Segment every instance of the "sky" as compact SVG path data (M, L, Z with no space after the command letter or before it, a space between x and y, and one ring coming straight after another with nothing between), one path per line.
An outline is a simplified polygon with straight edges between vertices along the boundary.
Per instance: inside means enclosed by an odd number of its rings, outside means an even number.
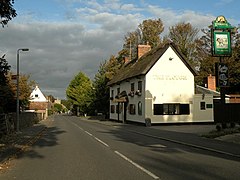
M11 66L11 71L16 73L16 58L17 50L21 48L29 48L28 52L20 51L20 73L30 75L32 80L35 80L42 91L46 95L52 95L56 98L62 99L66 98L65 92L70 82L80 71L84 73L93 80L99 68L100 64L109 59L111 55L116 55L122 48L124 37L127 33L136 30L139 24L148 19L156 19L160 18L163 22L165 28L163 34L167 35L169 27L181 22L191 23L195 27L200 29L207 28L217 16L224 15L231 25L236 26L240 25L240 0L137 0L43 0L39 1L27 0L15 0L14 7L18 13L17 17L10 21L6 27L0 29L0 56L6 54L6 59Z

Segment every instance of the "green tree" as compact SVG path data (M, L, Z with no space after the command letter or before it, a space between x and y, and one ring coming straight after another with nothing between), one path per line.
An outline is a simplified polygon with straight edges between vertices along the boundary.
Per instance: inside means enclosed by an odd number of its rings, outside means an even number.
M198 38L198 34L199 30L198 29L193 27L190 23L186 23L182 22L184 23L179 23L169 28L169 33L168 37L175 43L181 52L189 61L192 65L196 67L198 64L196 53L196 50L197 46L196 41Z
M13 8L14 0L1 0L0 5L0 14L1 18L0 22L3 28L10 20L13 20L11 19L17 16L16 10Z
M121 65L116 57L112 56L111 56L109 60L104 62L105 63L101 63L97 74L95 76L93 84L95 94L94 99L94 109L98 112L100 112L106 115L107 117L109 110L109 88L107 84L116 74L118 71Z
M139 24L137 29L135 31L127 33L124 38L124 43L123 47L125 50L124 52L126 57L130 57L130 59L136 59L137 57L137 48L139 44L145 44L149 43L151 46L153 48L157 46L163 42L161 42L161 38L160 36L164 29L163 23L162 23L161 19L147 19L149 20L145 20L140 24Z
M14 103L14 96L13 92L9 86L8 81L7 75L10 70L10 66L6 60L5 57L5 55L3 55L0 59L0 113L12 111L14 111L15 108Z
M58 103L54 104L54 112L61 113L63 110L63 108L61 104L56 104Z
M72 107L72 103L68 100L61 100L61 102L69 111Z
M143 43L147 44L148 43L150 44L152 48L156 47L157 46L161 43L161 39L160 36L164 29L163 23L162 22L160 18L158 19L152 19L144 20L139 26L140 29L142 33L142 39Z
M84 73L80 72L79 72L70 83L66 90L66 94L68 99L73 105L74 110L82 114L87 113L88 113L91 111L90 106L92 102L93 94L92 82L91 81Z

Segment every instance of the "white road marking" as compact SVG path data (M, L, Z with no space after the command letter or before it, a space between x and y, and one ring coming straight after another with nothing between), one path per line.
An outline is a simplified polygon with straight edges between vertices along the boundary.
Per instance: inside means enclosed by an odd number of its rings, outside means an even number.
M97 141L101 143L107 147L108 147L110 146L98 138L94 136L93 136Z
M83 128L82 128L76 124L72 122L71 123L75 126L79 128L79 129L83 131Z
M141 166L134 162L130 159L125 156L119 152L117 151L113 151L122 158L124 159L136 167L144 172L150 176L155 179L160 179L160 178L151 172L147 170Z
M93 137L99 142L104 145L104 146L109 147L109 145L98 138L94 136L94 135L87 131L86 131L82 128L76 124L72 122L71 123L75 126L79 128L79 129L83 131L90 136Z
M87 131L83 131L86 133L91 136L94 136L92 134Z

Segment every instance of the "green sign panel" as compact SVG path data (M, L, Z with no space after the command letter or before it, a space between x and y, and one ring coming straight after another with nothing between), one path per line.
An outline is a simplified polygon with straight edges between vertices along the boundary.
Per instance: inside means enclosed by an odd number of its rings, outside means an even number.
M232 51L231 48L231 39L230 32L222 32L214 31L213 34L213 55L216 56L231 56Z
M231 56L232 52L231 45L231 31L233 28L227 21L224 16L218 16L215 21L212 22L212 55L215 56Z

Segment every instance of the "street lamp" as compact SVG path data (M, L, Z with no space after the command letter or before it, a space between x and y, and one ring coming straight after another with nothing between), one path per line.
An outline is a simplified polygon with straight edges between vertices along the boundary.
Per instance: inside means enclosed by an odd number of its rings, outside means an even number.
M16 112L17 126L17 132L19 132L19 52L22 51L29 51L29 49L27 48L20 48L22 49L18 49L17 52L17 107Z

